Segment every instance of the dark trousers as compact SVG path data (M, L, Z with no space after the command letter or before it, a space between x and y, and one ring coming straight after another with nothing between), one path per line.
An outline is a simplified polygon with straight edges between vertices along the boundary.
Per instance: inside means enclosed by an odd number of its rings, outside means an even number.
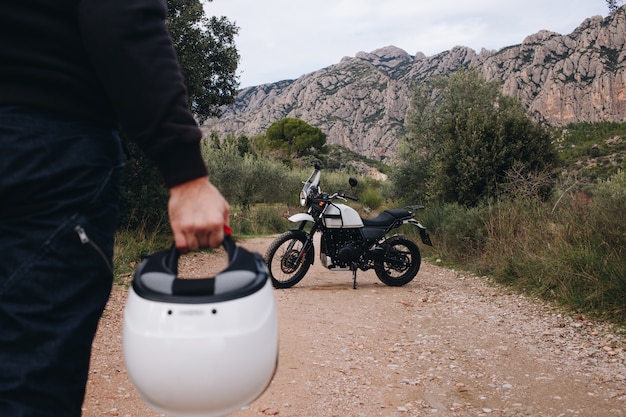
M50 114L3 106L0 110L0 417L80 416L89 366L91 346L98 322L111 290L113 245L118 216L118 206L123 165L119 134L114 130Z

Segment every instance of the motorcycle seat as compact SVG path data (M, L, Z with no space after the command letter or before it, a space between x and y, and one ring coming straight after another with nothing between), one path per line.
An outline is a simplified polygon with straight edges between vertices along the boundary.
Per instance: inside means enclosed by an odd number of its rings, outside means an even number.
M377 216L373 218L364 218L362 219L364 226L369 227L388 227L394 224L396 221L409 218L413 215L408 211L403 209L393 209L391 210L386 210Z

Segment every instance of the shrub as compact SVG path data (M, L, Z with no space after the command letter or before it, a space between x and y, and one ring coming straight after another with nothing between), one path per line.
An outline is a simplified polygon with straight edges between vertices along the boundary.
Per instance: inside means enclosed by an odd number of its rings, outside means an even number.
M486 243L484 211L484 207L466 208L455 203L429 207L424 212L417 213L424 225L433 236L434 241L442 253L452 262L468 262L474 258L480 258L484 250Z
M231 226L234 234L240 236L246 236L263 235L281 233L287 230L289 226L287 220L283 215L287 210L286 205L257 205L248 210L236 210L231 213Z
M169 194L168 190L164 187L162 178L155 164L144 155L136 144L126 140L124 144L125 156L125 169L121 192L120 211L120 223L122 227L127 228L147 229L164 231L169 230L169 222L167 214L167 203Z
M379 190L369 187L365 189L365 191L360 194L359 198L361 203L365 206L372 210L377 210L381 207L384 202L384 198Z

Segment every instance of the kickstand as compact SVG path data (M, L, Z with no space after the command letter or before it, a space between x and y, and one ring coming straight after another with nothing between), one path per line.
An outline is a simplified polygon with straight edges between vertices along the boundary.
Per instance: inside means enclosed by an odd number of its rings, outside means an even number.
M357 287L357 282L356 277L357 269L356 265L353 264L351 267L351 268L353 275L353 289L356 289Z

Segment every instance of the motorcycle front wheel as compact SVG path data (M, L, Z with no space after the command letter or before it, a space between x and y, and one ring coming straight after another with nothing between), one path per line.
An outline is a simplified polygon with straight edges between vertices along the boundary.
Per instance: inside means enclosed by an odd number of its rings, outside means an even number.
M398 235L387 240L383 245L385 252L381 259L375 261L375 272L380 281L389 286L402 286L410 282L418 273L421 263L421 257L419 249L416 243L406 237Z
M313 261L313 251L304 251L304 247L307 237L303 234L290 231L284 233L274 240L267 250L264 260L267 265L272 283L275 288L288 288L293 286L303 279Z

